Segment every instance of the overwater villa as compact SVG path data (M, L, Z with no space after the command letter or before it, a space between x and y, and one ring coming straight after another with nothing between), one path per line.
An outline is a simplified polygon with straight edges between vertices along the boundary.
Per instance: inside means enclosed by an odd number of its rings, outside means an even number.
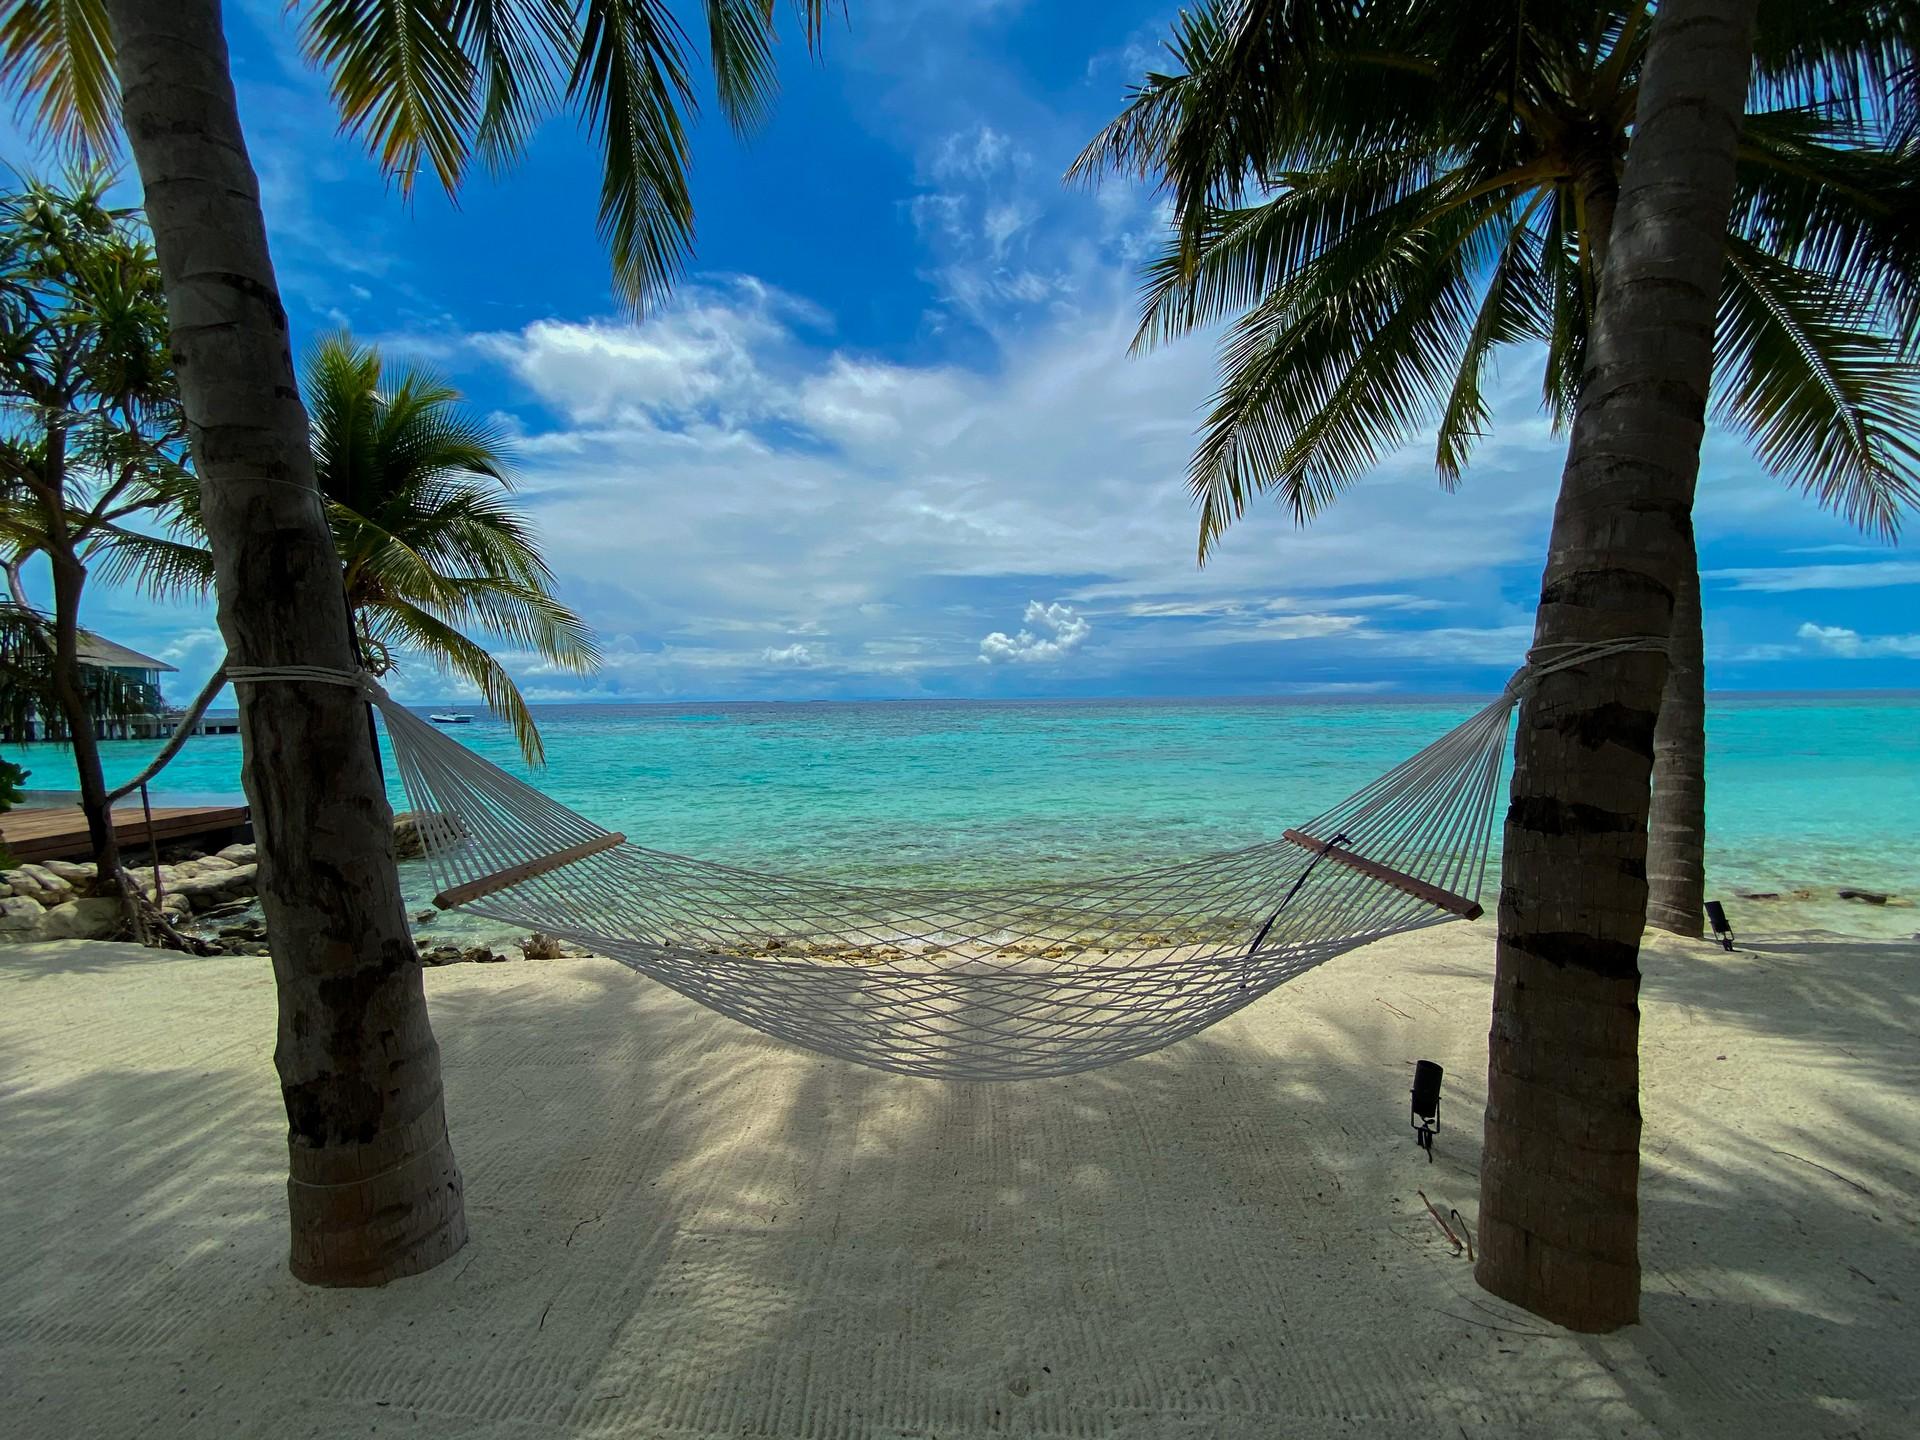
M81 630L78 641L78 660L89 675L89 682L111 683L105 676L129 688L132 703L127 713L116 716L101 715L95 719L96 735L102 739L154 738L169 733L172 727L161 688L162 674L178 673L175 666L89 631ZM29 712L24 735L12 738L26 741L63 738L67 726L59 716L42 716Z

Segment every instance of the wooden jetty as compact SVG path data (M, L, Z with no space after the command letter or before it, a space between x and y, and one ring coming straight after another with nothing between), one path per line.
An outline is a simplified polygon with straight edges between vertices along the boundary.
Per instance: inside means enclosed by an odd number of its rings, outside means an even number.
M92 850L83 814L77 806L16 809L0 814L0 845L18 862L40 862L50 859L87 859ZM191 844L203 849L215 849L251 836L250 810L243 806L155 807L152 812L152 836L162 846ZM115 833L123 851L145 851L149 845L148 821L137 799L114 808Z

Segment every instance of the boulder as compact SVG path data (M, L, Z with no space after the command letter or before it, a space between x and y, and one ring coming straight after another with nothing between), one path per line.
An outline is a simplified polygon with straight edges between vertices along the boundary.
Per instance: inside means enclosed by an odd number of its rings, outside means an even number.
M229 860L236 865L255 864L257 857L256 845L249 843L236 843L223 848L217 854L218 858Z
M460 833L458 822L451 817L425 812L403 812L394 816L393 827L396 860L418 859L425 854L425 839L423 831L426 827L439 826L443 831L450 830L456 834Z
M89 884L96 878L97 870L93 863L68 860L55 859L42 862L41 868L77 887Z
M182 861L163 865L158 870L161 889L169 894L204 875L227 874L225 870L205 871L200 861ZM153 899L155 888L155 870L149 866L133 867L131 872L148 898Z
M66 901L46 911L42 934L45 939L109 939L119 932L123 923L123 914L119 901L113 898L101 897Z
M198 872L204 874L239 868L240 863L221 855L202 856L192 863Z
M14 895L31 897L49 907L75 897L75 889L72 883L39 864L23 863L10 872L10 888Z
M424 843L420 833L419 822L410 811L395 815L393 822L394 847L396 860L419 858L424 854Z
M169 893L184 895L195 912L205 911L254 893L256 866L244 865L227 870L215 871L182 879L177 884L168 886Z
M0 941L19 943L26 943L44 938L46 911L35 899L21 895L0 896Z

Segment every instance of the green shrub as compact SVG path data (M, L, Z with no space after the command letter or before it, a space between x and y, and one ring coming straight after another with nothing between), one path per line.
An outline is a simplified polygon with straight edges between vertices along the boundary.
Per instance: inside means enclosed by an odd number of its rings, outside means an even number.
M23 786L30 772L13 763L0 758L0 813L6 812L21 799ZM0 870L11 868L14 862L4 845L0 843Z
M22 796L23 785L30 773L14 763L0 758L0 813L4 813L18 803Z

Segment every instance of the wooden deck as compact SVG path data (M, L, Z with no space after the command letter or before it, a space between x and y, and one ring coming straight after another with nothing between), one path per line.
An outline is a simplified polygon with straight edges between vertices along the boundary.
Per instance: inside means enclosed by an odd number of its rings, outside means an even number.
M51 808L22 808L0 814L0 843L17 861L39 862L51 859L86 859L92 850L82 812L75 806ZM153 833L162 846L199 842L208 848L217 848L240 838L250 827L250 814L246 806L198 806L190 807L157 807L152 811ZM148 844L147 822L137 799L115 807L115 831L121 847L130 852L146 851Z

